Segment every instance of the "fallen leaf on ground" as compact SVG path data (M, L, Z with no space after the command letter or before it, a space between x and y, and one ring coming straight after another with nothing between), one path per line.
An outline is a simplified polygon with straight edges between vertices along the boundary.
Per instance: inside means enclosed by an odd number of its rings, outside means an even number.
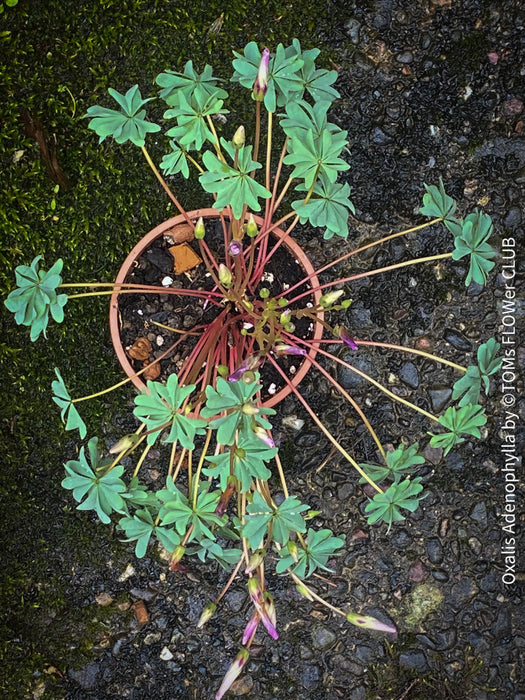
M174 272L178 275L192 269L203 261L187 243L180 243L182 244L175 245L169 248L169 251L174 259Z
M139 337L127 351L128 356L136 360L148 360L151 352L152 348L151 344L147 338L143 337Z

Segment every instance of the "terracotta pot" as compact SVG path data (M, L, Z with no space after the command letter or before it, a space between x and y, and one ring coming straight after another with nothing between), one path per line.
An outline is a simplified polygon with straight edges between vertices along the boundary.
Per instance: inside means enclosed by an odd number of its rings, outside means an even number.
M155 239L168 233L173 235L177 229L186 230L188 225L184 217L179 215L164 222L152 230L139 241L126 258L116 278L115 283L123 283L134 266L136 261ZM111 296L109 319L111 338L119 361L126 374L131 378L134 385L140 392L145 388L145 384L140 377L133 377L136 372L130 363L120 339L120 333L118 303L118 291ZM283 245L300 265L307 276L312 274L311 281L313 287L319 287L319 281L308 258L300 246L294 240L288 239ZM188 216L193 222L202 216L204 220L214 218L219 218L219 213L213 207L189 212ZM264 402L265 406L270 407L277 404L290 394L291 388L287 385ZM309 364L305 359L291 380L296 387L306 374L309 368ZM322 339L323 329L321 323L315 323L311 340L318 340ZM280 229L276 229L271 233L277 238L283 238L284 232ZM322 294L319 290L313 293L317 303ZM312 359L316 357L316 351L313 347L308 354ZM260 217L254 216L259 227L264 222ZM163 288L159 287L160 294Z

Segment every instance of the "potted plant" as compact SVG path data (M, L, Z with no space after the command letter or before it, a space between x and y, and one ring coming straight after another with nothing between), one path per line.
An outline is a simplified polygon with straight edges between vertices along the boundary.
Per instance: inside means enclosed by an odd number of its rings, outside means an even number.
M170 568L177 571L183 556L211 560L232 573L222 590L203 612L199 625L205 624L237 575L245 575L254 611L242 635L241 648L215 697L222 697L245 665L259 623L277 639L277 615L265 572L289 576L301 594L341 615L354 625L394 634L396 629L371 617L335 608L322 598L309 579L330 568L330 561L344 545L343 539L312 521L318 514L290 492L270 421L278 401L291 392L334 448L353 466L370 492L365 510L369 524L386 523L389 528L415 510L425 494L418 470L424 462L417 440L388 452L358 402L339 384L331 368L338 365L357 374L406 409L422 413L434 429L429 443L445 451L479 434L487 419L479 399L499 365L498 344L490 338L478 348L477 363L463 366L419 348L361 338L358 330L344 325L353 280L452 258L469 262L465 282L484 285L496 254L487 242L493 227L489 216L479 211L457 218L456 204L441 184L426 186L421 213L430 220L353 249L348 240L348 219L353 210L349 185L337 180L349 166L345 159L348 134L328 119L337 73L316 67L317 49L303 50L296 39L289 47L278 46L274 54L252 42L234 57L232 81L249 90L256 110L253 131L222 121L227 91L208 65L198 74L190 60L181 72L165 71L156 78L167 107L169 149L158 170L145 146L146 137L162 128L146 118L145 103L136 84L124 94L109 89L120 109L95 106L88 108L89 127L101 137L140 147L152 171L180 214L155 228L133 250L114 283L62 283L60 259L46 272L39 268L40 258L16 269L17 287L5 302L17 322L30 327L31 341L46 333L49 317L61 323L68 300L111 294L110 324L115 347L129 378L140 390L133 403L138 428L107 449L93 436L67 464L63 487L71 490L80 510L94 510L103 523L117 522L119 530L141 558L155 540L170 553ZM444 365L455 402L439 417L394 392L340 355L341 348L358 354L361 346L390 349ZM377 464L364 463L334 436L301 393L299 381L309 371L319 372L351 405L365 425L377 452ZM341 277L331 274L338 264L395 238L409 236L431 226L445 226L451 234L449 250ZM321 230L324 239L340 236L342 255L317 269L292 236L306 223ZM77 410L80 402L111 390L114 386L87 397L71 398L58 368L52 394L67 430L78 429L83 441L88 429ZM188 177L194 169L213 209L187 212L166 181ZM153 489L141 482L141 468L150 449L161 441L169 446L162 488ZM175 302L193 311L182 317ZM276 501L271 491L277 487L284 496Z

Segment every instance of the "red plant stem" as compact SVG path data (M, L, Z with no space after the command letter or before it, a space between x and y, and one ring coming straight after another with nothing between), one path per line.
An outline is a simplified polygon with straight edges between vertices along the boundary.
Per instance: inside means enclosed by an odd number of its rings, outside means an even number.
M352 396L348 394L344 388L314 359L308 357L307 361L322 373L337 390L353 407L363 421L365 425L377 446L386 464L386 453L375 431L362 410ZM294 336L289 336L289 340L293 343L301 342L301 339ZM288 334L284 334L283 335L288 336Z
M200 368L198 365L200 356L204 348L215 340L221 331L224 317L227 315L227 309L224 309L219 315L207 328L187 358L184 363L184 368L180 374L179 378L181 385L192 373L198 374ZM192 383L190 380L188 383Z
M309 279L314 275L318 275L350 257L370 248L388 241L397 237L423 229L443 220L439 218L415 227L391 234L378 240L362 246L347 253L325 265L312 273L308 277L292 286L287 292L292 291L304 282Z
M276 205L276 199L277 191L283 164L283 159L286 153L288 142L288 137L286 137L280 156L274 180L274 184L272 192L272 196L270 202L269 214L265 222L265 228L268 226L281 200L282 194L280 197Z
M312 293L335 285L350 282L355 280L398 269L420 263L438 260L452 257L452 253L447 253L415 259L377 269L360 273L344 278L338 279L321 285L288 300L294 302ZM278 298L286 294L288 299L289 289L276 295L275 298ZM305 278L300 282L302 284L309 278Z
M257 161L259 149L260 136L261 118L261 102L256 100L256 115L255 134L253 154L253 161ZM250 173L250 177L253 177L255 170Z
M317 416L311 407L285 373L271 355L268 355L268 358L290 388L293 393L305 407L309 414L317 425L329 440L343 456L347 459L363 478L380 493L383 493L382 489L371 479L366 474L356 462L337 441Z
M438 418L423 409L395 394L389 390L379 382L375 380L367 374L358 369L352 365L326 351L321 348L317 348L317 352L329 358L335 362L342 365L363 378L394 400L401 403L414 410L424 415L429 419L435 422L439 422Z
M148 153L144 145L141 147L143 154L155 175L158 180L170 199L175 205L179 211L184 217L192 229L194 229L195 225L188 216L187 212L185 210L174 195L164 179L163 179Z

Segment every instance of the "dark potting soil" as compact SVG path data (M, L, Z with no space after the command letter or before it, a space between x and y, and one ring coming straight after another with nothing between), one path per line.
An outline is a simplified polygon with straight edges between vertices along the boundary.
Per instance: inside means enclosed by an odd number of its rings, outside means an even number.
M168 290L172 288L210 291L214 289L213 279L202 262L187 272L176 275L174 271L174 259L169 250L174 240L167 234L156 239L140 257L125 281L129 283L159 286L159 294L150 293L122 294L119 298L120 335L122 344L135 371L142 369L145 362L131 358L127 351L140 338L147 338L152 347L149 362L159 357L180 338L180 334L169 329L189 331L196 326L209 326L225 307L207 303L204 298L170 294ZM253 297L259 300L259 289L266 288L273 297L299 282L305 275L299 264L285 246L281 245L267 265L262 280L254 291ZM170 374L180 372L185 360L195 346L200 336L188 336L160 361L161 373L156 381L165 381ZM264 401L284 387L285 381L270 362L264 362L258 369L264 389L262 396ZM206 242L217 261L224 260L223 230L220 220L207 220L206 225ZM303 360L297 356L282 356L275 359L291 379ZM296 327L295 333L299 338L306 339L312 335L313 325L309 319L293 319ZM313 301L313 294L289 305L293 308L300 308ZM194 240L187 244L199 255L199 244ZM294 290L296 296L309 288L306 283ZM233 342L230 333L229 342Z

